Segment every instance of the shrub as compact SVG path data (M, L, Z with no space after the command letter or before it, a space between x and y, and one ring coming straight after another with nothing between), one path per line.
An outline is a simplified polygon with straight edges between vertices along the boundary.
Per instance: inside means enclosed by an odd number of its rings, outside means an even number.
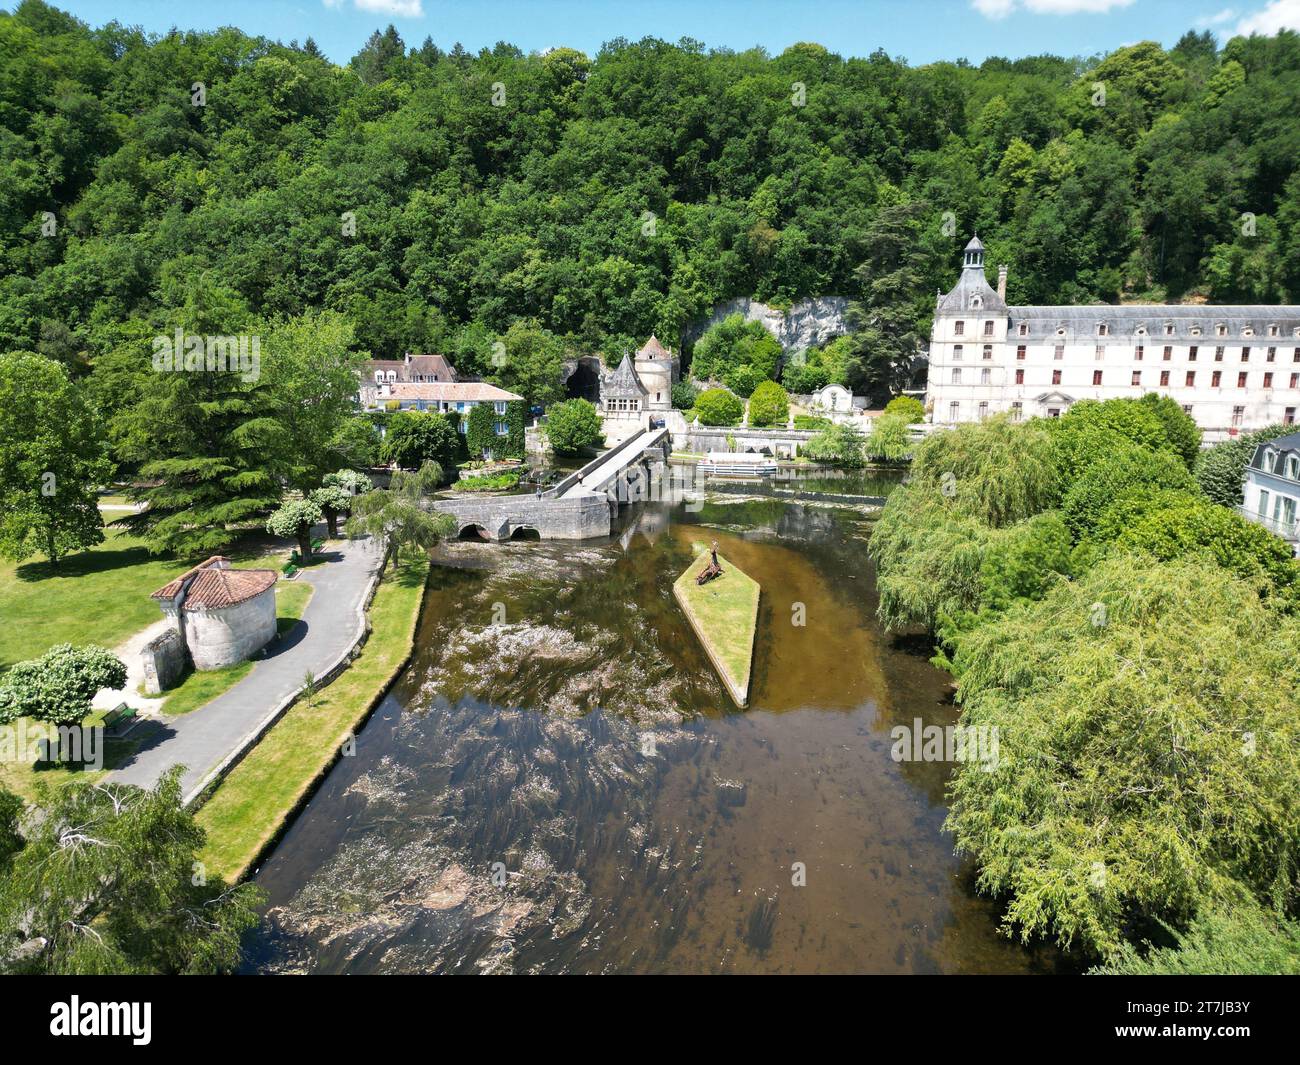
M680 410L689 410L694 407L699 390L693 382L684 379L672 384L671 399L673 408Z
M903 460L912 454L914 447L909 428L910 422L906 415L886 413L875 419L871 432L865 443L866 455L870 458L892 462Z
M906 417L908 424L913 424L923 422L925 417L924 403L914 397L908 396L896 396L887 403L884 410L885 415L897 414Z
M477 403L470 409L467 419L465 441L468 453L471 457L478 458L497 446L496 423L497 419L493 406L488 403Z
M789 399L786 390L779 384L773 381L764 381L755 388L750 398L749 407L749 424L756 427L783 426L787 423L789 416Z
M752 366L757 373L757 380L774 377L781 354L781 345L759 322L749 321L736 312L710 327L695 344L691 366L691 375L697 380L713 380L724 379L727 373L741 366Z
M790 394L807 395L819 390L829 384L829 373L823 365L806 362L787 365L782 372L782 382Z
M553 405L547 412L546 431L551 446L557 453L571 454L587 447L597 447L604 441L600 418L594 405L583 399L572 399Z
M754 367L747 365L742 365L727 372L723 377L723 381L727 388L737 395L743 398L748 398L760 383L765 380L763 374Z
M831 420L825 417L799 414L794 416L794 427L799 430L811 431L825 429L833 424Z
M1194 489L1195 482L1179 457L1170 450L1155 451L1120 439L1113 442L1113 451L1085 468L1063 496L1061 508L1065 522L1076 539L1084 539L1091 535L1104 511L1119 497L1132 490L1142 488Z
M1243 481L1246 467L1259 444L1298 430L1296 426L1273 425L1255 432L1221 442L1199 453L1194 468L1195 476L1201 488L1210 499L1223 506L1236 507L1243 503Z
M694 411L701 424L708 426L735 426L739 424L744 412L744 406L740 399L725 389L716 388L704 391L696 399Z
M803 454L814 461L851 468L859 468L865 464L864 440L861 433L851 425L843 424L833 424L804 444Z

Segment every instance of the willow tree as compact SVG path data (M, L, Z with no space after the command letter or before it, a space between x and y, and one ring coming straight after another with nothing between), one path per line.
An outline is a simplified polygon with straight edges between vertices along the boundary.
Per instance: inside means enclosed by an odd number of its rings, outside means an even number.
M345 527L351 537L372 536L399 562L404 556L419 556L456 532L456 521L451 515L434 512L428 504L429 495L442 483L443 469L435 462L427 462L414 473L398 470L393 473L389 488L373 490L355 499L351 515Z
M1021 605L965 634L954 656L964 726L997 730L999 757L994 767L963 763L954 781L948 823L960 850L978 860L980 888L1005 900L1005 928L1026 940L1044 936L1105 958L1120 949L1140 919L1184 925L1198 914L1243 893L1259 901L1294 900L1300 867L1300 731L1293 695L1300 683L1300 621L1279 616L1262 603L1257 585L1217 571L1211 581L1199 559L1160 564L1148 557L1115 553L1076 580L1056 582L1041 601Z

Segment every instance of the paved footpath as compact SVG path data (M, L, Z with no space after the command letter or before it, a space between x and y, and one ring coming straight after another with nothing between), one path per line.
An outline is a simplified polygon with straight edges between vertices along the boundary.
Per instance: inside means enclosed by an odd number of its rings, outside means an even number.
M364 625L360 609L373 574L383 558L371 539L331 542L324 552L325 560L299 572L298 580L306 580L315 588L300 622L283 638L267 645L265 657L257 659L250 673L213 701L184 715L150 717L130 731L127 738L139 746L124 765L108 775L108 780L150 787L174 764L186 765L181 792L188 803L208 776L258 732L275 709L303 685L308 672L320 678L356 643Z

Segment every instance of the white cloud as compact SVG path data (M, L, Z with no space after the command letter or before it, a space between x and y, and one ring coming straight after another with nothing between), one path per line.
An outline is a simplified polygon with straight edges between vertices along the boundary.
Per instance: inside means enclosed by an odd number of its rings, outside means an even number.
M1236 9L1232 8L1226 8L1214 14L1202 17L1196 20L1196 25L1204 28L1223 24L1229 21L1237 15Z
M358 10L397 17L417 18L423 16L422 0L353 0L354 5ZM346 6L346 0L322 0L323 6L333 9L340 9Z
M972 0L972 6L980 13L989 18L998 19L1004 18L1016 11L1021 10L1034 14L1068 15L1077 14L1098 14L1130 6L1135 0Z
M1234 34L1244 36L1255 34L1269 36L1274 35L1281 29L1300 30L1300 0L1273 0L1264 9L1243 17L1236 27Z
M411 18L423 16L422 0L355 0L356 7L360 10L371 12Z

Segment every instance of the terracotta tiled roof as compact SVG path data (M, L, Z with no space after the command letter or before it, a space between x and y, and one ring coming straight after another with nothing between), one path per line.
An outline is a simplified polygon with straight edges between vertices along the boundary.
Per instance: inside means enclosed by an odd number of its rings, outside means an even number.
M152 598L160 600L175 600L182 590L186 592L181 609L213 609L231 606L245 601L265 591L276 583L278 575L274 570L258 569L230 569L228 560L220 556L214 556L152 593Z
M451 402L511 401L519 400L523 397L484 382L395 382L388 386L389 394L378 398L419 399L430 401Z
M652 334L647 342L637 353L637 359L669 359L673 357L670 351L663 346L656 336Z

